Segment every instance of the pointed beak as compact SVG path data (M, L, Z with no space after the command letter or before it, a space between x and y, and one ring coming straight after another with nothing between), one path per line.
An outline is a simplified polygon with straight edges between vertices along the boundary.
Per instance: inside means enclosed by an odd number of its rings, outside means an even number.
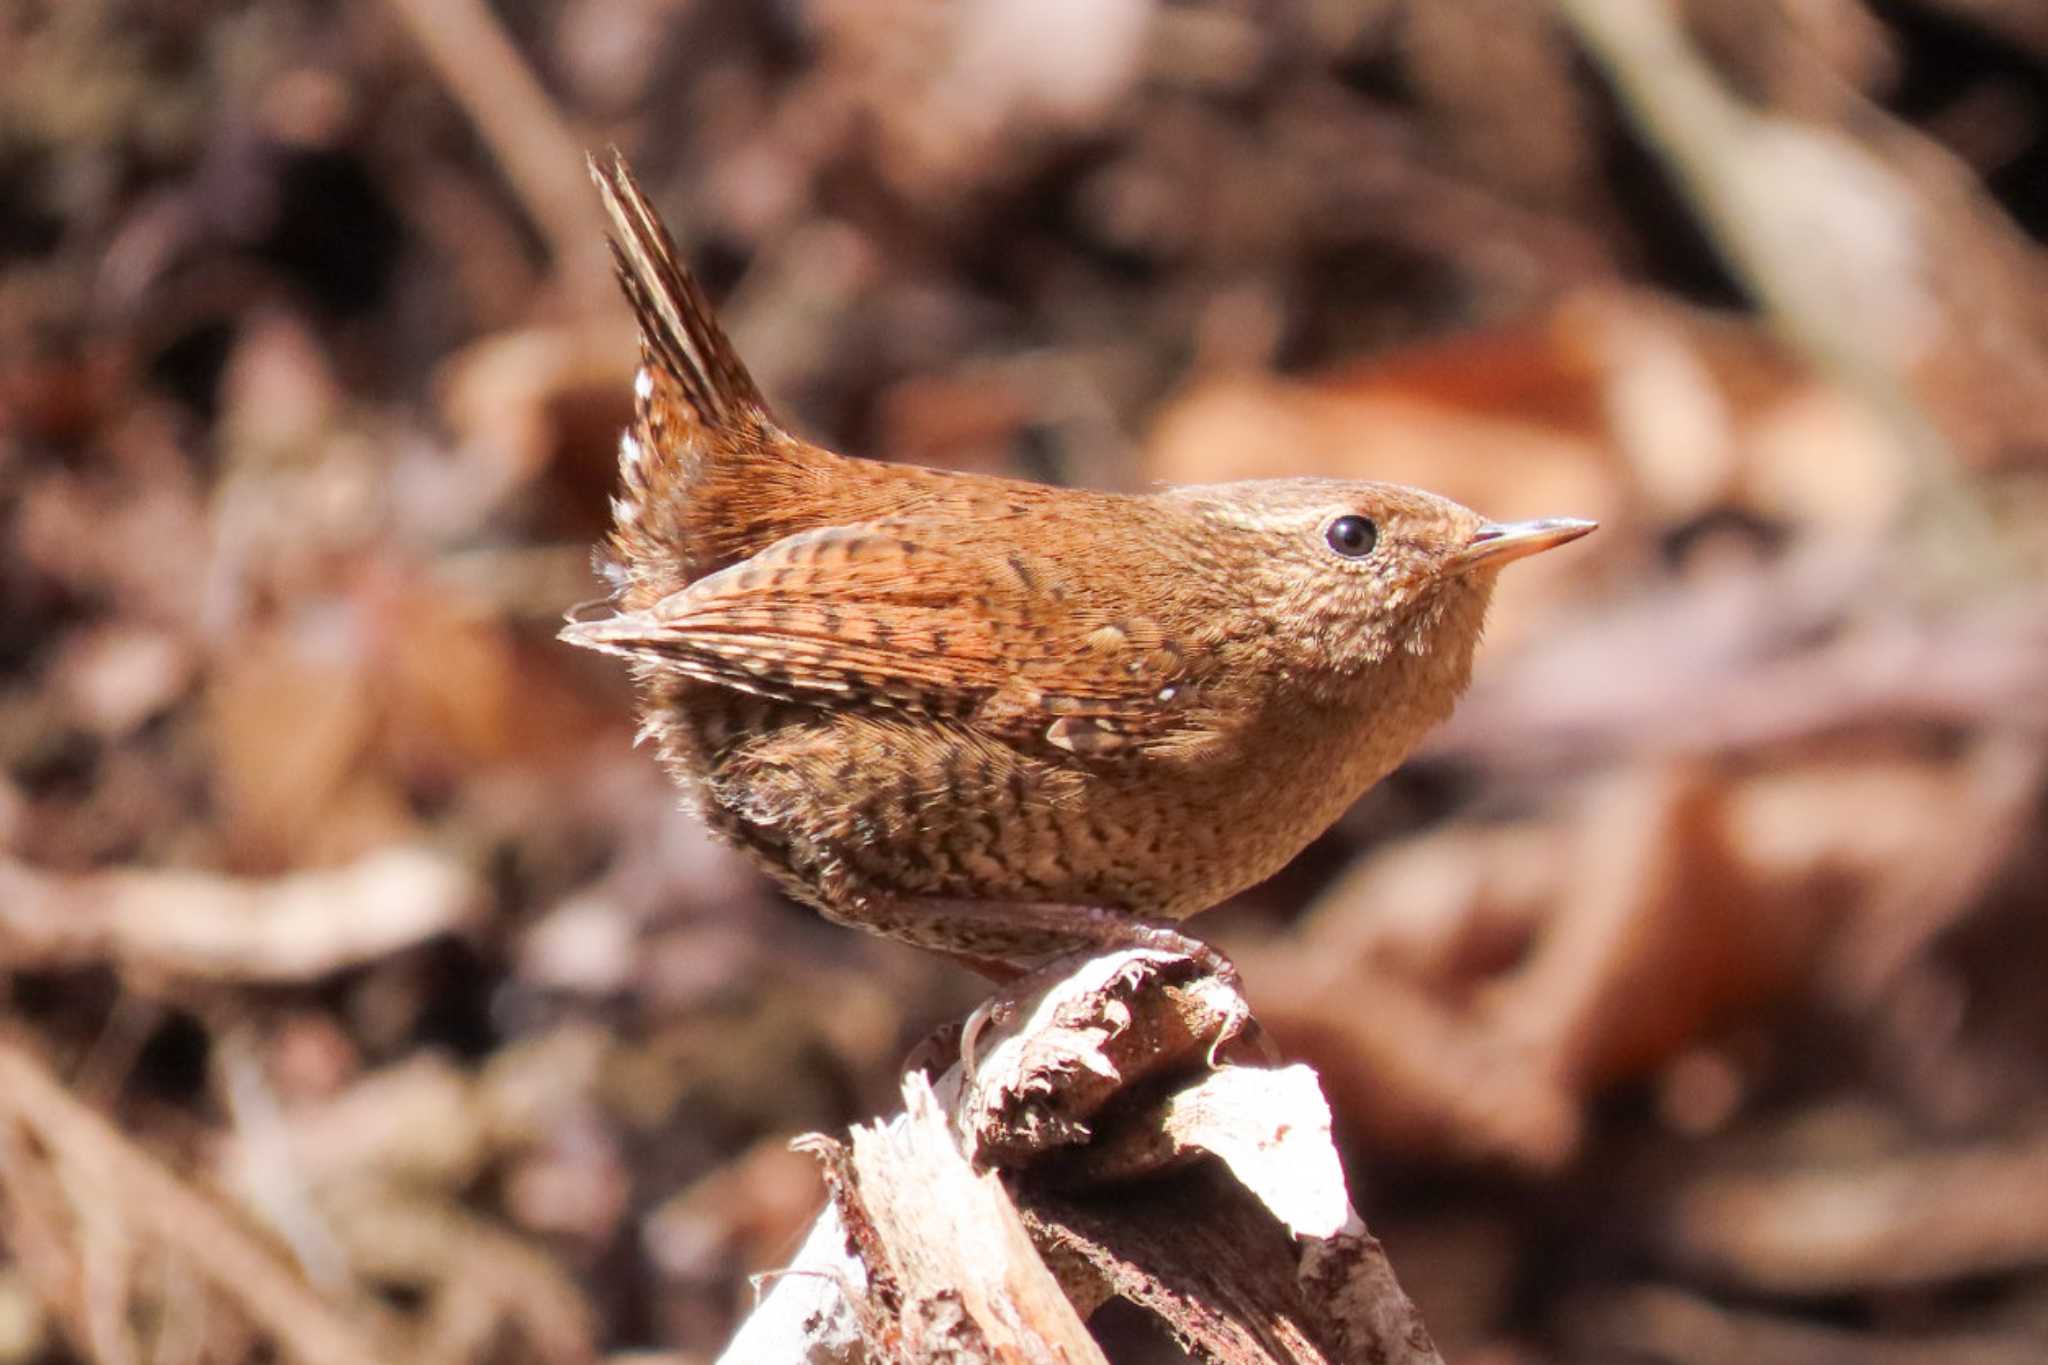
M1474 533L1469 543L1451 562L1456 571L1465 571L1481 565L1496 566L1576 540L1597 528L1596 521L1573 518L1544 518L1510 523L1487 523Z

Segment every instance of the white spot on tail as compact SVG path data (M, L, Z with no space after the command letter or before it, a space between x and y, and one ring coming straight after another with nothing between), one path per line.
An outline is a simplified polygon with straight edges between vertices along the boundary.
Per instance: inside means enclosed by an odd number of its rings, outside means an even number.
M627 431L622 434L620 441L620 455L622 466L635 467L641 463L643 456L642 446L631 431Z
M651 398L653 390L653 377L650 370L643 366L636 371L633 387L635 398L643 404Z

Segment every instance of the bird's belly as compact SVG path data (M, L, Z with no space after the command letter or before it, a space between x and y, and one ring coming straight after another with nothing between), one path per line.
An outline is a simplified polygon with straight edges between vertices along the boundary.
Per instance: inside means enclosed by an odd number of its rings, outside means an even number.
M703 746L698 766L706 815L796 894L836 918L864 922L887 901L924 898L1098 905L1152 917L1184 918L1273 873L1333 821L1356 792L1348 782L1303 780L1304 764L1274 765L1270 751L1218 756L1203 764L1141 759L1089 764L1059 753L1028 753L964 727L868 714L781 708L723 743Z

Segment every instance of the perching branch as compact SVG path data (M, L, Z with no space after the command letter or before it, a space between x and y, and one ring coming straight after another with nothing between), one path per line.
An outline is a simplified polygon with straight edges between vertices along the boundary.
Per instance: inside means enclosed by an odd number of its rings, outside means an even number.
M1131 949L1085 960L1004 1011L981 1045L971 1080L955 1064L934 1084L915 1071L904 1079L905 1113L840 1142L811 1138L835 1194L793 1265L782 1273L722 1358L728 1362L1103 1360L1082 1321L1110 1297L1121 1297L1153 1313L1199 1357L1231 1365L1332 1365L1359 1360L1435 1365L1441 1360L1381 1250L1349 1205L1321 1091L1308 1068L1211 1062L1249 1052L1255 1026L1236 990L1183 957Z

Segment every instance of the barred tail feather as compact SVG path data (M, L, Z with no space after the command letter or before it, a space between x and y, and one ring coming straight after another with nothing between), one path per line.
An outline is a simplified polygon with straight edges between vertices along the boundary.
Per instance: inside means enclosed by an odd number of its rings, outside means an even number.
M621 285L638 319L644 343L676 380L700 422L709 428L726 430L769 422L767 407L755 383L720 326L702 289L683 263L673 241L621 155L614 148L608 165L593 155L588 162L613 228L611 244Z
M847 459L793 436L780 427L629 168L614 150L607 161L592 157L590 166L611 223L618 277L641 327L642 363L634 384L636 417L620 441L621 494L614 500L614 528L600 553L599 572L612 583L614 602L635 611L799 531L899 513L947 482L947 476Z
M589 167L607 213L617 277L638 321L642 361L634 382L634 420L619 442L620 492L613 500L614 529L599 552L598 570L611 583L616 601L630 608L644 607L725 563L731 551L721 542L748 519L734 505L736 493L758 480L763 453L779 434L755 383L721 328L703 292L622 156L614 149L607 159L589 158Z

